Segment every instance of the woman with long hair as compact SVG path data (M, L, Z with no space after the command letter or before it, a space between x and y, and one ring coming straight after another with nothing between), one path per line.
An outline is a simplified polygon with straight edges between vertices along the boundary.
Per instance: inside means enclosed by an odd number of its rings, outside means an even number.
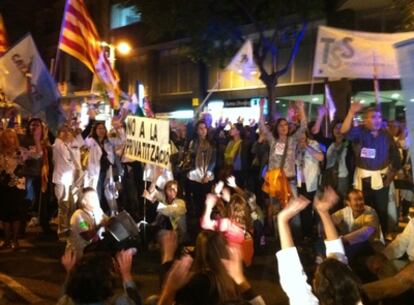
M201 120L196 123L196 129L197 135L195 139L191 141L188 148L192 163L191 169L187 175L186 192L188 207L191 207L191 217L196 223L192 233L197 233L199 230L199 220L202 214L203 208L203 204L207 195L211 191L212 182L214 179L214 170L216 159L216 150L213 144L208 140L208 129L207 124Z
M197 237L194 255L194 259L185 256L174 263L166 280L158 305L169 305L173 304L182 305L220 305L238 301L247 300L254 304L264 304L263 299L252 291L251 287L244 276L238 249L233 247L229 247L222 233L214 231L202 231Z
M241 123L237 123L232 125L229 133L231 138L227 144L224 153L224 159L225 165L236 179L238 185L245 187L247 182L249 164L250 146L248 142L245 138L246 131Z
M117 207L113 197L114 195L109 193L110 186L113 182L113 176L112 167L115 161L115 146L118 145L124 144L125 140L125 135L121 126L115 126L115 133L113 137L108 137L108 132L104 122L100 121L95 121L92 127L89 137L85 140L85 144L89 149L89 159L85 174L85 186L93 187L98 193L102 209L109 215L113 214L117 211Z
M32 216L28 226L40 224L44 232L50 232L49 219L51 216L49 211L47 211L48 204L47 199L49 194L48 190L50 186L49 180L51 166L51 157L52 153L49 138L49 134L47 126L40 118L33 117L28 122L26 126L25 134L19 137L19 142L21 147L29 151L34 149L38 151L38 154L31 155L26 159L23 170L26 181L26 199L29 203ZM39 138L39 142L35 140L35 134Z
M182 244L186 241L187 237L186 214L186 206L185 201L177 196L178 192L178 181L174 180L170 180L165 184L163 193L156 191L155 193L155 197L151 197L151 195L148 191L144 190L144 197L151 201L153 199L158 201L157 210L157 215L155 219L155 225L159 228L157 229L172 231L176 232L180 244Z
M264 100L260 100L260 115L259 126L260 130L264 135L270 147L268 165L268 174L273 170L281 169L289 182L288 186L290 190L289 194L285 195L284 203L274 197L270 196L271 205L269 205L270 209L269 214L272 214L275 228L276 237L278 233L276 227L277 218L276 216L282 206L287 204L288 197L297 197L296 172L295 167L296 151L299 135L305 131L307 127L306 118L303 101L297 101L296 103L301 115L300 127L292 134L289 133L289 128L288 121L284 118L279 118L276 122L272 133L265 124L265 121L263 113L264 104ZM294 221L297 232L300 225L300 220L297 216Z
M6 129L1 133L0 140L0 196L2 199L2 204L0 204L0 219L3 223L4 227L4 241L1 243L0 248L7 248L18 249L18 239L20 231L21 223L25 215L25 208L26 182L23 170L24 161L30 157L41 156L40 140L40 132L34 133L34 140L37 146L29 150L25 150L20 147L18 138L14 129Z
M253 257L253 228L250 210L250 208L245 198L240 194L235 193L231 197L226 207L226 217L220 217L217 219L211 219L211 214L218 201L223 183L219 181L219 186L214 187L216 194L208 194L206 201L206 206L204 214L201 221L201 225L203 229L211 230L215 230L223 233L229 245L240 246L243 248L242 253L243 260L246 265L250 265Z

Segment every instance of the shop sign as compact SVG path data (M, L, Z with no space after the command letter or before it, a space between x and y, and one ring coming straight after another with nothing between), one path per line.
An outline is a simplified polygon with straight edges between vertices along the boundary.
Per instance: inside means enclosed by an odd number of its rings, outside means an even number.
M250 107L251 105L250 99L245 99L247 100L228 100L224 101L224 107L227 108L244 107Z

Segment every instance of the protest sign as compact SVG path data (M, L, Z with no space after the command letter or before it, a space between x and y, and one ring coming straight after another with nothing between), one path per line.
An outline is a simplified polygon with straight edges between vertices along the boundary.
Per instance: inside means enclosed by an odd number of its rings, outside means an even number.
M409 134L409 143L414 143L414 38L409 40L403 41L395 45L401 77L401 81L404 97L406 108L406 118L407 126ZM414 160L414 150L410 148L411 154L411 160Z
M375 73L378 79L398 79L400 75L398 68L395 50L393 46L397 42L409 39L414 37L414 32L394 33L373 33L345 30L324 26L320 26L318 32L313 71L313 77L336 78L359 78L372 79Z
M145 163L153 164L165 168L169 168L170 162L169 126L169 121L135 116L128 116L126 120L126 138L125 153L126 157Z
M54 81L50 75L38 52L31 35L29 34L5 53L0 59L0 87L8 98L21 106L26 110L33 114L37 114L58 100L59 94Z

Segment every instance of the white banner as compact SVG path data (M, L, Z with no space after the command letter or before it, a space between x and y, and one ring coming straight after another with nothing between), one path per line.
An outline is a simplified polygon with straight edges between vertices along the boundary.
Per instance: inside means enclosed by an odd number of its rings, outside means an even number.
M153 164L165 168L169 168L170 164L169 124L169 121L135 116L128 116L126 120L126 136L127 136L125 148L125 153L126 157L145 163Z
M8 98L20 105L32 114L36 114L53 104L58 100L59 96L56 85L49 73L38 52L31 35L29 34L13 47L8 50L0 59L0 87Z
M378 79L398 79L400 75L398 68L395 49L393 45L398 42L412 38L414 38L414 32L396 33L391 34L383 33L373 33L345 30L323 26L319 26L318 33L313 70L313 77L340 78L361 78L372 79L375 73Z
M409 140L411 148L414 141L414 38L409 40L398 43L395 45L401 77L401 81L402 87L404 93L404 97L406 108L406 118L407 126L409 133ZM411 160L414 160L414 149L410 149L411 153ZM413 172L414 171L414 167L412 167Z

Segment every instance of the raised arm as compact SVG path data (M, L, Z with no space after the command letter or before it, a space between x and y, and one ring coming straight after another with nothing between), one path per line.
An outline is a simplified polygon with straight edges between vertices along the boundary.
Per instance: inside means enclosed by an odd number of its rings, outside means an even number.
M308 283L306 274L303 269L297 250L294 246L293 239L289 224L289 220L291 219L307 206L311 202L304 197L298 197L290 202L288 206L283 209L278 215L278 226L281 245L281 250L277 252L278 267L279 273L280 283L284 291L288 295L290 305L318 305L319 303L316 297L313 295L311 287Z
M205 204L206 205L204 213L201 219L201 227L206 230L215 230L217 225L216 221L211 219L211 213L217 201L217 196L213 194L209 193L211 194L208 194L206 199Z
M311 133L315 135L318 134L319 134L322 123L325 116L327 112L326 107L322 105L318 109L318 115L314 125L313 126L311 130Z
M310 202L309 200L302 196L294 199L278 214L278 224L279 236L281 244L281 249L285 249L290 248L295 246L294 244L292 235L289 223L290 219L291 219L302 211Z
M337 240L339 237L336 228L329 212L330 209L338 202L339 198L335 191L331 187L327 187L324 192L321 198L315 197L314 202L314 206L318 213L321 219L324 229L326 237L326 240L330 241L333 240Z
M261 99L259 105L260 109L259 124L259 128L265 137L269 142L273 140L273 136L268 127L266 126L263 112L264 110L264 106L265 100L263 99Z
M353 119L356 113L358 113L362 108L362 104L358 103L360 102L354 102L356 103L352 103L346 116L342 124L340 132L343 134L347 134L351 128L352 127Z

